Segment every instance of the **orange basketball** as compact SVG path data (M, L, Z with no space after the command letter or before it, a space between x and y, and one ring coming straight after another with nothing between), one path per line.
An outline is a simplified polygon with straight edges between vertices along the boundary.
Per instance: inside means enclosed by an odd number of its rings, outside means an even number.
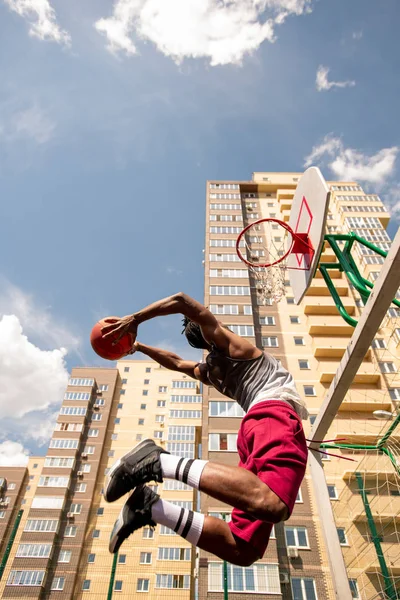
M125 356L131 351L133 344L131 334L126 334L113 346L113 342L116 336L112 336L105 338L102 336L101 329L111 323L105 320L111 321L118 318L116 317L107 317L97 322L91 331L90 340L93 350L102 358L110 360L118 360Z

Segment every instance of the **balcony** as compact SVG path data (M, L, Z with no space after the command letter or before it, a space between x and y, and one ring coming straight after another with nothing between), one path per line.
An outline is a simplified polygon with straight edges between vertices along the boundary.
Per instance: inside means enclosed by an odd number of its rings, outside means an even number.
M318 344L314 351L314 357L319 359L323 358L334 359L334 358L341 359L345 353L347 349L347 341L339 341L335 344L326 344L326 338L324 338L324 342ZM370 347L365 355L364 360L371 360L372 353Z
M392 411L392 405L389 396L381 393L375 397L371 394L362 398L354 399L347 399L346 397L339 408L339 411L354 412L358 413L363 412L371 413L376 410L383 410Z
M315 296L307 296L303 302L304 312L307 315L338 315L338 310L331 296L327 296L322 298L318 298ZM345 308L349 315L355 315L355 306L351 299L350 298L342 300L342 301Z
M323 279L317 279L319 280L314 279L312 282L310 287L306 293L306 297L311 296L330 296L330 292ZM346 283L342 283L335 286L337 293L341 296L348 296L348 287Z
M353 380L352 384L377 384L380 380L381 375L374 363L363 362L360 367ZM338 363L330 361L319 361L318 371L320 374L320 383L331 383L336 374ZM353 332L355 330L351 328Z
M398 477L388 457L383 454L378 454L374 451L373 451L361 457L360 465L356 468L353 466L343 472L342 478L346 481L354 481L356 478L356 472L360 473L363 480L367 482L366 487L370 488L377 485L377 482L384 482L388 481L392 483L398 483Z
M338 313L336 309L336 316L327 316L312 315L307 318L308 326L308 332L310 335L333 336L344 336L351 337L354 332L354 328L346 323Z

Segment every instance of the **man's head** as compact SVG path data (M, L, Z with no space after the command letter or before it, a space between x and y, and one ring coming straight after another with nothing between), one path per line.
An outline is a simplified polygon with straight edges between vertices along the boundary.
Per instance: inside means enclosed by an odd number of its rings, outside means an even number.
M184 328L182 333L184 333L189 344L193 347L198 349L202 349L210 351L211 347L204 338L200 327L198 324L190 320L188 317L184 316L183 322Z

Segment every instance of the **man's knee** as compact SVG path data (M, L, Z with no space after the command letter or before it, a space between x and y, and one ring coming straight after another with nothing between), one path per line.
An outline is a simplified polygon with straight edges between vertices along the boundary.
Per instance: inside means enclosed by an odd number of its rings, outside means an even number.
M289 518L289 511L286 505L267 485L266 488L258 499L257 513L260 520L276 524Z

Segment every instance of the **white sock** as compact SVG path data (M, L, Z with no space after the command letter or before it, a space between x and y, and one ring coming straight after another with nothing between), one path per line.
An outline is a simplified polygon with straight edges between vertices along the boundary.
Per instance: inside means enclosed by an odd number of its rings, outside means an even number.
M152 518L155 522L166 526L172 529L196 547L203 528L204 520L204 515L200 513L180 507L160 498L157 502L151 506Z
M162 475L165 478L175 479L183 482L196 489L198 489L202 472L205 466L208 461L197 459L189 459L163 453L160 456Z

